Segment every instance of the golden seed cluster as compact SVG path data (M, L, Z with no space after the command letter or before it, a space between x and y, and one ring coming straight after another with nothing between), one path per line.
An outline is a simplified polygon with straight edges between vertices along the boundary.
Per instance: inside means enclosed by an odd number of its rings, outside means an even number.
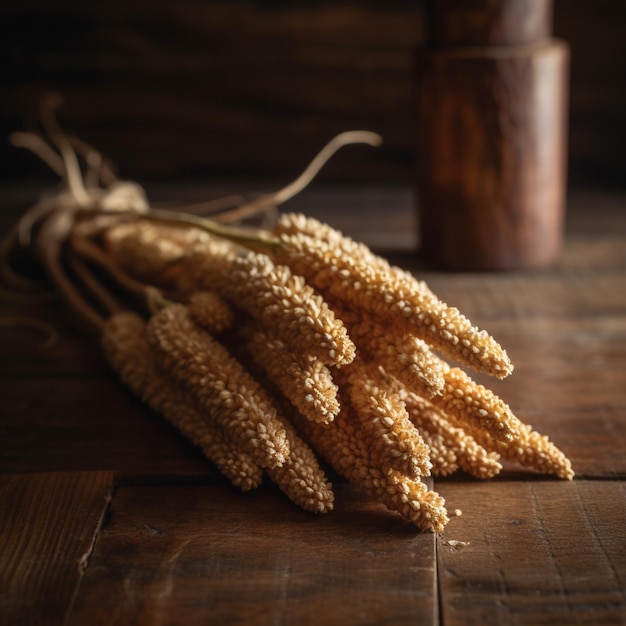
M220 296L217 293L208 291L197 291L190 296L188 305L190 317L200 326L212 334L219 335L232 328L235 320L235 315L231 306Z
M429 397L440 394L444 387L444 363L433 353L425 342L412 335L399 332L391 333L374 318L366 313L345 310L339 305L333 306L348 329L349 334L358 344L360 353L409 388L418 390Z
M340 406L337 398L338 388L328 367L319 360L306 355L300 355L291 350L283 340L262 330L254 330L247 334L245 341L249 355L264 371L269 378L289 401L308 419L325 423L331 422L339 412Z
M437 493L428 489L424 482L409 477L387 466L381 464L373 455L368 439L363 433L350 408L346 406L335 421L332 429L314 422L295 417L297 423L315 449L331 463L334 469L367 494L378 500L391 510L396 511L422 529L431 529L437 532L442 532L448 520L444 499Z
M441 393L432 397L432 402L438 407L454 422L459 426L470 432L477 430L485 430L496 440L508 442L517 440L521 434L521 424L511 411L509 406L491 391L476 383L462 370L458 368L451 368L444 364L444 378L445 384Z
M107 320L102 337L103 350L108 361L124 383L154 410L160 413L205 453L208 459L236 486L245 491L258 487L261 483L264 471L292 501L305 510L322 513L332 510L334 497L331 487L312 450L296 433L291 423L275 415L282 440L280 457L273 453L269 461L265 454L268 448L274 450L274 446L264 437L273 427L268 424L257 424L257 437L248 423L248 431L242 440L240 414L241 410L236 403L230 403L223 393L227 386L222 389L218 403L222 412L235 415L234 421L224 417L207 398L213 396L214 385L202 378L191 378L191 384L176 384L179 371L171 371L172 361L163 358L162 349L153 350L150 333L163 335L153 327L172 326L171 330L182 328L171 321L182 316L183 306L175 305L168 309L168 315L157 316L150 321L151 330L136 313L126 312L114 315ZM244 404L251 405L258 401L261 405L257 413L263 416L268 407L262 393L252 390ZM246 389L241 385L238 392L246 394ZM202 335L203 331L197 327L197 334ZM201 370L199 364L194 369Z
M336 231L333 237L328 237L329 227L323 226L319 237L314 236L314 223L307 222L307 232L283 233L277 230L281 244L272 250L275 261L290 267L293 272L306 278L307 282L323 294L342 303L347 309L367 312L426 341L430 345L448 356L480 371L502 378L510 374L513 368L506 352L483 330L477 329L456 309L440 301L428 288L405 272L394 270L382 259L372 263L370 256ZM353 255L348 252L354 248L359 252ZM338 245L337 240L342 238L346 243ZM289 225L293 231L293 222Z
M357 359L353 365L336 373L344 391L345 404L349 404L360 429L367 438L373 456L377 458L380 465L396 470L414 479L429 475L431 467L429 451L420 434L411 423L404 404L394 390L386 387L384 379L374 367Z
M419 430L427 441L429 436L436 445L440 458L439 462L444 468L443 476L452 473L446 464L452 462L452 456L445 455L443 451L450 453L454 456L454 462L465 472L478 478L490 478L498 474L502 468L498 460L499 456L496 452L489 452L477 443L467 431L453 426L446 416L426 399L404 389L401 394L412 422ZM434 467L433 472L436 476L435 462L431 454Z
M323 299L299 276L292 273L288 267L276 265L264 254L249 252L236 258L225 267L207 268L202 280L204 286L213 289L277 335L296 352L311 355L327 365L343 365L351 362L355 354L355 347L342 323Z
M184 392L177 388L167 373L159 369L154 355L149 346L145 322L136 313L126 312L112 316L107 322L102 337L103 351L110 365L119 375L123 382L151 408L162 415L204 452L207 457L236 486L246 491L259 486L262 479L262 470L243 449L228 438L220 427L205 413L196 406Z
M283 463L289 449L284 428L277 416L276 411L267 395L260 386L228 352L220 343L193 322L186 306L173 304L153 315L148 324L148 336L151 346L177 385L184 389L200 409L211 414L214 420L230 433L231 437L263 467L273 467Z
M219 264L228 264L236 255L231 245L198 229L183 228L145 221L134 221L113 226L102 233L101 237L104 248L119 267L127 271L140 280L182 293L190 293L197 290L198 276L206 266L214 268Z

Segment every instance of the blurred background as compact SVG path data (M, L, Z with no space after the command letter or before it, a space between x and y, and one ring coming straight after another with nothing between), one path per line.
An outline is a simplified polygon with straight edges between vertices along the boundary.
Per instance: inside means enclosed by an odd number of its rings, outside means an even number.
M141 181L285 180L294 176L327 140L340 131L359 128L381 132L385 145L378 149L348 147L349 155L334 160L321 175L327 181L410 183L414 180L414 121L412 56L423 40L423 5L421 1L242 0L159 2L132 0L83 1L5 0L0 7L0 45L2 63L0 110L0 179L4 181L52 177L32 156L10 147L6 140L11 131L34 128L40 97L50 89L61 93L65 103L59 114L63 125L114 160L123 176ZM554 34L571 45L569 186L626 187L626 4L620 0L554 0Z

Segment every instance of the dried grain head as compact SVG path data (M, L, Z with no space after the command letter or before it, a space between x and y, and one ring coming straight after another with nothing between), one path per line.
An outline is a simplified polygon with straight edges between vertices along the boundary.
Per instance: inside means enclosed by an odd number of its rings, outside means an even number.
M289 266L294 273L304 276L310 284L328 299L337 299L354 311L365 311L375 316L381 323L400 328L422 339L435 349L480 371L499 377L504 377L512 371L512 366L506 353L491 336L473 326L458 310L443 303L418 281L410 278L407 273L390 269L383 263L372 263L345 253L340 247L304 234L285 234L280 236L280 244L271 251L276 262Z
M276 265L265 255L252 252L241 256L222 268L208 270L205 285L215 290L237 307L243 310L277 335L296 352L314 356L324 364L341 365L351 362L355 353L355 348L343 325L319 294L315 293L302 277L293 274L287 267Z
M258 383L236 359L229 354L225 347L194 323L187 308L181 305L170 305L152 317L148 325L148 337L163 366L200 409L208 415L261 466L270 467L283 464L288 452L288 444L283 424L277 419L276 410L268 396Z

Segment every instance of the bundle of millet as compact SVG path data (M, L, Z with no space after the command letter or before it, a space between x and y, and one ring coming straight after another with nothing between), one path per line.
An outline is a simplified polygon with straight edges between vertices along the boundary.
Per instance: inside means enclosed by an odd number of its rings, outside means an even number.
M106 358L121 380L157 413L176 426L238 489L254 489L266 474L298 506L318 514L332 510L334 497L323 464L422 529L442 532L449 518L444 501L424 480L430 475L445 476L460 469L479 478L490 478L501 470L500 458L568 479L574 476L569 461L549 440L519 421L500 398L471 379L461 366L504 379L513 369L506 353L486 331L477 329L458 310L445 304L422 282L326 224L301 215L283 214L270 230L235 228L228 221L281 203L302 188L333 150L350 141L376 142L372 133L344 133L328 145L299 179L285 189L209 219L184 212L152 209L138 187L92 169L80 170L75 149L88 149L57 132L46 145L42 139L20 134L19 140L61 171L67 188L34 207L3 241L4 252L20 246L32 250L53 284L72 308L99 336ZM6 261L3 275L16 278Z

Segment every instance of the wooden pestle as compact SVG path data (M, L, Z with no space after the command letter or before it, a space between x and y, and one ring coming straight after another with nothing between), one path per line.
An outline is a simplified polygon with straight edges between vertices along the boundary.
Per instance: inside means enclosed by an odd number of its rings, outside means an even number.
M561 248L566 180L567 113L569 50L566 43L551 38L551 0L427 0L426 24L427 32L426 45L418 51L416 67L418 186L422 254L428 262L440 268L459 270L510 270L542 267L553 261Z

